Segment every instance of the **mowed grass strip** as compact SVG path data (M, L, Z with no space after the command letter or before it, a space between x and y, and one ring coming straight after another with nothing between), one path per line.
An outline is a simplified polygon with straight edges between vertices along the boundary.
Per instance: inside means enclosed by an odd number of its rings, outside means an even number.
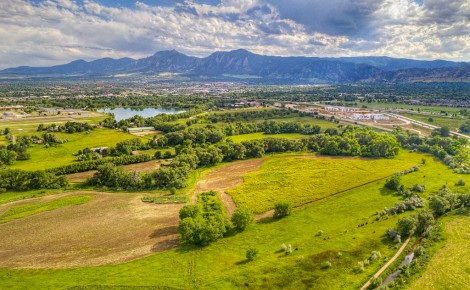
M248 207L258 214L272 209L277 201L283 200L290 202L296 206L324 198L333 194L357 187L373 181L385 178L395 173L419 164L419 160L411 154L403 152L395 159L369 159L316 157L312 156L279 158L274 157L264 163L259 171L245 175L243 185L228 191L238 207ZM299 188L299 184L304 185Z
M469 245L470 235L470 218L466 216L456 218L451 220L447 220L444 227L445 233L447 240L444 247L438 250L432 258L423 274L409 286L409 289L470 289L470 249Z
M227 139L231 139L233 142L240 143L246 141L256 140L268 138L278 138L295 139L299 139L308 137L307 135L297 134L298 133L286 134L267 134L260 132L258 133L254 133L246 134L231 136L227 137Z
M49 211L57 209L68 206L84 204L88 202L92 199L92 195L83 195L79 196L75 196L55 199L54 200L33 204L13 206L0 217L0 223L5 223L11 220L25 217L37 214L42 212Z

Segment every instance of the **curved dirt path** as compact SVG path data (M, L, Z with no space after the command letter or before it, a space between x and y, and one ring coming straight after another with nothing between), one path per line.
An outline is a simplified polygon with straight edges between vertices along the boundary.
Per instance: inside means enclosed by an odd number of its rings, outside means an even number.
M372 278L368 280L368 282L364 284L361 288L361 290L364 290L368 288L371 284L371 280L378 277L399 257L404 250L408 244L411 238L410 236L403 244L394 256L381 268L378 272L374 274Z
M190 200L191 204L197 204L198 195L202 192L210 191L212 190L218 192L221 200L225 207L230 218L236 208L236 206L232 198L225 191L233 188L243 183L243 176L249 173L259 170L262 164L268 159L263 158L261 159L253 159L234 162L219 168L207 174L205 178L197 183L195 191Z

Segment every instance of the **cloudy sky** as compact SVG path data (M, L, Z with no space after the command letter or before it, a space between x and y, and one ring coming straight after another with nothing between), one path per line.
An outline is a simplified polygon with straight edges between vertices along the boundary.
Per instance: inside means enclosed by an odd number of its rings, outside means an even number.
M144 0L136 1L114 0L0 0L0 68L24 65L45 66L64 63L77 59L90 60L105 57L117 58L126 56L137 58L150 55L161 50L174 49L190 55L205 56L217 50L229 50L244 48L256 53L272 55L337 56L382 55L423 59L445 59L463 61L470 61L470 0Z

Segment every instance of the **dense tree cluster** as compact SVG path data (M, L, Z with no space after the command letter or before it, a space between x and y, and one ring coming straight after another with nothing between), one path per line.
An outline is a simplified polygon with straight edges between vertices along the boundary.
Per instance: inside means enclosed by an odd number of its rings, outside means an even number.
M27 152L27 148L29 147L32 141L32 138L28 136L20 136L16 138L16 142L9 144L6 146L0 144L0 167L6 165L12 165L15 160L27 160L30 158L30 154ZM12 139L10 133L8 133L6 138Z
M223 207L216 197L216 192L211 191L209 192L200 193L200 201L203 205L188 205L182 208L180 212L180 222L178 228L182 243L199 245L204 246L209 244L223 237L231 227L230 222L224 214Z
M137 163L145 162L149 161L153 159L150 155L144 154L140 155L134 155L115 157L102 158L97 160L92 160L80 162L77 162L67 165L53 168L46 171L59 175L75 173L98 169L97 167L106 163L111 163L116 166Z
M459 128L460 132L465 133L470 133L470 121L465 122L467 123L462 124ZM466 113L467 114L468 114L467 110Z
M46 133L42 135L42 137L46 146L54 144L62 144L67 142L69 140L63 139L61 139L55 135L51 133Z
M133 188L139 186L140 178L137 172L132 172L127 171L121 166L116 166L111 163L106 163L97 167L97 172L87 183L98 186L104 186L114 188L120 188L124 189Z
M25 171L13 169L5 169L0 171L0 188L8 190L26 190L46 188L62 188L67 186L68 182L66 177L62 175L58 176L52 173L44 171Z
M431 154L442 160L446 164L455 170L455 172L462 173L470 173L470 169L468 165L469 157L464 147L468 144L468 140L464 138L455 136L451 137L443 137L438 134L431 137L421 138L416 134L405 131L398 127L394 132L397 139L404 148L418 151Z
M396 230L389 229L388 231L389 235L392 239L396 239L396 235L400 235L402 237L408 237L415 234L420 235L428 231L430 227L435 223L435 219L431 211L427 210L422 210L415 214L404 217L398 220Z
M177 155L169 166L164 166L150 174L131 176L138 181L129 182L126 188L158 188L162 189L181 188L186 187L186 180L191 172L198 167L212 166L224 161L240 160L261 157L268 153L293 152L300 152L308 150L330 155L342 155L376 157L392 157L398 153L398 142L391 136L383 135L365 128L356 128L348 127L339 135L332 136L327 134L319 134L312 137L299 140L293 140L282 138L268 138L257 140L245 141L241 143L227 142L219 142L223 138L216 129L201 128L190 130L191 134L183 134L177 143L176 149ZM333 147L337 149L333 152L329 147ZM94 160L86 162L96 162L101 160ZM92 183L98 185L107 183ZM175 134L178 132L165 134ZM348 146L352 144L356 146Z
M85 132L90 131L94 129L94 126L93 126L88 123L84 122L85 123L79 122L69 122L71 121L67 122L63 125L50 124L50 125L39 124L36 131L41 132L45 131L50 132L64 132L72 134L76 132Z

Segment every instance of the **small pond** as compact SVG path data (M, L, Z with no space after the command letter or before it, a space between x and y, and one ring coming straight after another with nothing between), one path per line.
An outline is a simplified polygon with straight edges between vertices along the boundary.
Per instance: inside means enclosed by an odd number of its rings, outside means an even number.
M117 122L121 120L130 118L136 115L141 116L145 118L151 117L162 114L176 114L181 113L186 111L173 108L114 108L112 109L108 108L98 110L98 112L103 113L113 113Z

